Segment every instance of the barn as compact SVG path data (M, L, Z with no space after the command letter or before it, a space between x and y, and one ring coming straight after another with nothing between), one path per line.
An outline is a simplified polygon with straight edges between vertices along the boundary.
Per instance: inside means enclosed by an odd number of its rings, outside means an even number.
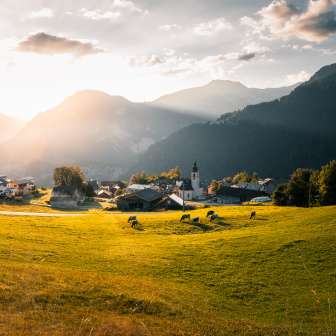
M164 195L161 193L151 189L145 189L135 192L121 196L117 199L117 204L118 208L122 211L152 211L156 209L162 201L164 199Z

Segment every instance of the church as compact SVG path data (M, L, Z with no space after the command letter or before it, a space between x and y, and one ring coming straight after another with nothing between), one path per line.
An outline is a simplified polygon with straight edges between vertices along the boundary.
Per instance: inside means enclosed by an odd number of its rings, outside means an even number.
M199 169L196 161L193 166L190 179L183 179L182 181L178 182L179 188L178 194L180 198L184 199L186 201L197 200L201 198L203 194L203 188L201 188L200 183L200 176Z

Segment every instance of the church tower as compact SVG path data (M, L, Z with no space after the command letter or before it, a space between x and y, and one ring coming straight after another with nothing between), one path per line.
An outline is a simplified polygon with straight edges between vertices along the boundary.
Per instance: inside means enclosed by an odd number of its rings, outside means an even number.
M193 167L192 170L191 177L191 181L194 192L194 197L196 198L201 196L202 192L201 188L200 187L200 177L199 170L197 164L197 162L195 162Z

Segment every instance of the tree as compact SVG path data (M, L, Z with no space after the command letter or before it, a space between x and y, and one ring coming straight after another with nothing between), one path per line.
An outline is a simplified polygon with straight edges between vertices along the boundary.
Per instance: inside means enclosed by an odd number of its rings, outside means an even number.
M222 186L221 182L216 180L213 180L210 185L210 193L212 193L217 194L221 188Z
M54 184L57 186L64 186L71 187L75 189L79 189L82 190L85 179L85 176L83 172L80 167L76 166L67 166L69 167L64 166L64 167L55 168L53 176L54 180Z
M148 178L144 171L140 172L139 172L131 176L129 183L130 185L135 184L147 184L148 182Z
M284 206L288 204L288 191L287 184L282 184L277 187L273 194L273 200L275 205Z
M317 194L318 190L316 182L316 173L312 170L308 169L304 169L298 168L300 169L295 170L290 179L287 186L288 200L288 204L303 207L308 207L311 205Z
M336 160L333 160L326 165L322 167L318 178L319 182L319 188L321 204L326 205L335 205L336 203Z
M244 183L244 182L248 182L249 178L248 173L244 171L238 173L233 177L232 182L233 184Z

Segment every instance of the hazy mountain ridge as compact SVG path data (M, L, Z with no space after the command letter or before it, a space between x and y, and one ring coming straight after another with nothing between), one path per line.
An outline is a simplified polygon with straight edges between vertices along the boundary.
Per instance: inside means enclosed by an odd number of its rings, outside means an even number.
M336 158L336 134L335 130L336 114L335 108L336 80L336 64L321 69L308 81L301 85L288 95L272 102L248 106L243 110L223 115L217 122L194 125L185 128L177 132L166 139L152 146L143 154L134 170L144 170L150 173L155 173L174 165L180 165L186 173L189 169L191 161L198 160L202 169L203 176L208 178L219 177L232 174L240 170L256 171L264 176L287 177L292 170L298 167L318 167L330 160Z
M133 103L121 97L116 97L97 91L83 91L65 99L62 103L53 109L38 115L23 128L19 134L2 148L7 164L2 164L2 171L17 170L17 174L42 175L50 175L54 166L64 164L79 164L98 177L116 177L127 167L134 162L138 152L143 151L150 145L179 129L196 122L205 121L200 118L150 106L146 104Z
M154 105L188 113L193 114L197 113L199 115L206 116L210 119L217 119L220 115L244 108L248 105L271 101L286 95L296 88L298 84L292 86L286 87L263 89L253 88L249 88L238 82L223 80L215 80L204 86L187 89L171 94L163 96L153 102Z

